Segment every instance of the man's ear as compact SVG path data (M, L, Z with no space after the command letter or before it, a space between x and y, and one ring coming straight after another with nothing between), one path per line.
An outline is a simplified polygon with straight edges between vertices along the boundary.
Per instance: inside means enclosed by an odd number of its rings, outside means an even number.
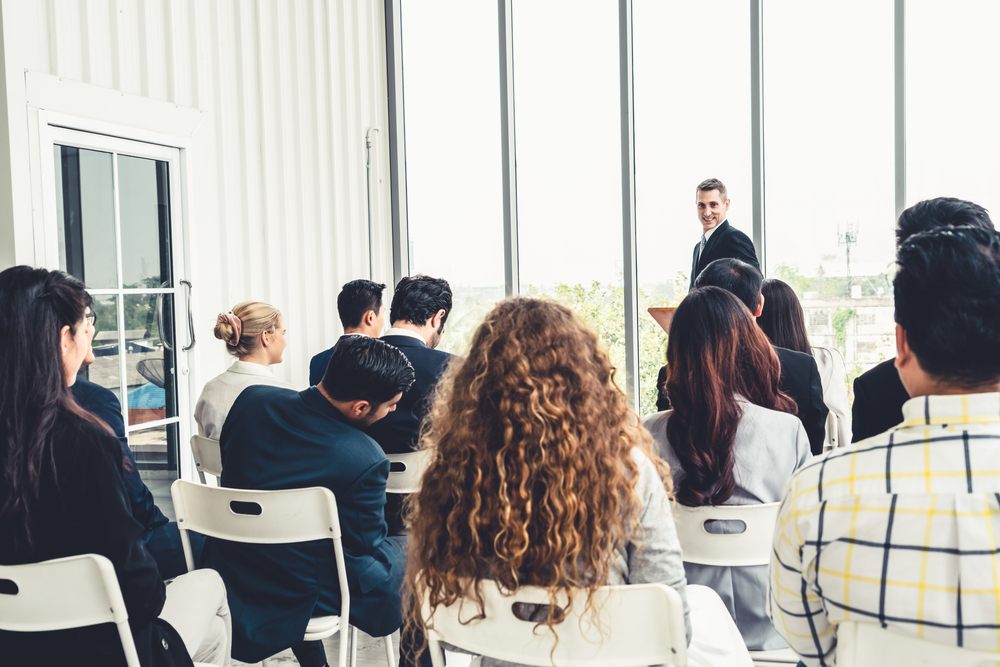
M361 418L367 415L371 411L372 407L370 403L366 400L356 400L351 405L351 415L355 418Z
M440 328L441 323L442 319L447 315L447 310L441 309L431 317L430 322L431 327L436 331Z
M363 316L362 320L362 324L369 327L372 326L374 321L377 316L374 310L367 310Z
M754 317L760 317L764 306L765 299L763 294L761 294L760 301L757 308L755 312L753 313Z
M896 332L896 346L897 352L895 366L898 369L903 367L912 361L913 357L913 353L908 343L906 330L900 325L896 324L895 328Z

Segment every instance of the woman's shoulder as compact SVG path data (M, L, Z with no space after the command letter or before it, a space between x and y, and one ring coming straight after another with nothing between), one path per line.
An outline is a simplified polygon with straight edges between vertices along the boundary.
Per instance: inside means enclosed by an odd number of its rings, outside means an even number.
M53 453L58 470L66 470L69 465L78 472L95 467L120 467L122 458L121 449L118 439L104 426L94 423L78 415L70 413L59 420L59 425L53 432Z
M799 418L795 415L764 407L745 401L741 401L743 408L743 416L739 427L740 431L749 428L756 430L779 430L779 432L786 430L797 433L800 422Z

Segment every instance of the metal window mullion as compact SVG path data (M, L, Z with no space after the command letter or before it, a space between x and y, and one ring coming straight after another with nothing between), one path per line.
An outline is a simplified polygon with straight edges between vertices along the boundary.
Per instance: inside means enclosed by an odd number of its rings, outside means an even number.
M895 0L894 13L894 132L895 166L894 178L895 192L895 210L896 220L906 207L906 93L905 66L905 0Z
M401 0L385 0L386 48L389 145L392 241L394 285L410 273L406 175L404 97L402 45Z
M753 239L761 269L766 274L765 187L763 78L763 0L750 0L750 38L751 52L750 56L751 96L752 202Z
M505 277L505 294L509 297L519 293L519 270L516 181L516 154L514 94L514 73L511 0L498 0L498 27L501 136L504 255Z
M120 399L125 426L129 427L127 370L127 365L124 336L124 294L121 221L120 209L119 168L117 152L112 152L113 180L113 194L115 221L115 233L118 287L118 334L120 378Z
M626 390L633 409L638 413L641 405L639 380L638 301L634 176L634 152L632 55L632 0L619 0L620 111L621 141L622 217L623 243L622 247L624 287L625 363Z
M95 296L102 295L133 294L174 294L178 293L178 288L173 287L171 288L147 288L115 289L87 289L88 293Z

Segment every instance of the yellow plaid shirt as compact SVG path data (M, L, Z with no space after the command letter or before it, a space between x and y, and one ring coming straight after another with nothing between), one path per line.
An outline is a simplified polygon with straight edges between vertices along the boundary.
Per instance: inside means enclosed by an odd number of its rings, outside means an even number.
M897 633L945 644L1000 652L1000 393L919 397L904 404L904 423L882 434L830 452L805 464L786 485L773 543L768 611L774 626L808 666L831 665L836 644L836 624L842 621L879 623Z

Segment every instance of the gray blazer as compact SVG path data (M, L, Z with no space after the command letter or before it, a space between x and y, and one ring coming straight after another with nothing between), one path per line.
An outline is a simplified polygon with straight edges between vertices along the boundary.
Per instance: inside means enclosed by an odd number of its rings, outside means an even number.
M736 433L735 450L735 492L725 504L736 505L777 502L781 500L783 487L795 470L811 457L809 440L802 424L795 416L760 407L741 400L744 413ZM749 650L769 650L787 647L787 643L776 632L766 614L766 604L768 588L768 566L721 567L684 563L688 583L709 586L719 594L735 621ZM667 425L673 410L650 415L643 424L652 433L658 454L669 463L675 486L684 478L684 471L667 438ZM710 532L737 532L741 529L723 525L736 522L716 522L715 526L706 526Z

